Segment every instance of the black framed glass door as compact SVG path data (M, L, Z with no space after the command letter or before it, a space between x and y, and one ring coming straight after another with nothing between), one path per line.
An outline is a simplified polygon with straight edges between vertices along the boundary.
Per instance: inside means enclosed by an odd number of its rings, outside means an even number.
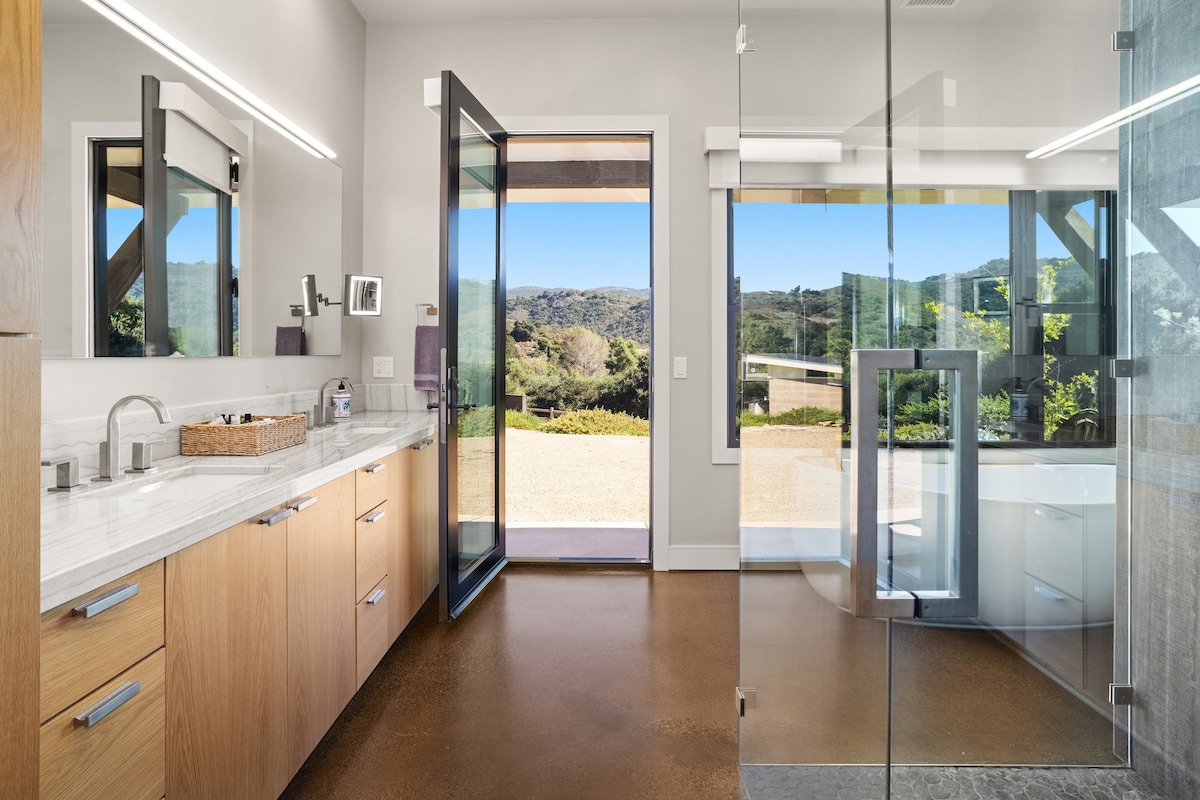
M445 617L456 618L505 564L503 461L504 407L500 397L503 361L497 349L504 340L504 239L507 133L452 72L442 72L441 297L441 359L438 398L440 461L440 606Z

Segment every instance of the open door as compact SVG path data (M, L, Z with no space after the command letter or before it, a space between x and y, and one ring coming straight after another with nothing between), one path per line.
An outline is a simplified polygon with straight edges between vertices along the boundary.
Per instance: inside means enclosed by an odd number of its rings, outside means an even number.
M507 133L453 74L446 70L441 76L441 181L440 336L441 356L438 398L440 461L440 598L443 615L455 619L506 563L504 523L503 450L504 420L502 358L504 335L504 236Z

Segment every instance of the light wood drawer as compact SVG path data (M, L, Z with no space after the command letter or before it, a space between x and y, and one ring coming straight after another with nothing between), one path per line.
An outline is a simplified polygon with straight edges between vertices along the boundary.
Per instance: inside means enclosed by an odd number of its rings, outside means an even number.
M40 737L41 759L40 800L93 800L97 798L121 798L125 800L157 800L165 795L165 731L164 650L160 649L41 726ZM77 724L75 718L96 706L109 695L122 689L132 694L130 684L137 684L138 691L89 727Z
M1053 585L1078 599L1083 599L1084 573L1083 521L1081 517L1055 507L1034 503L1027 503L1025 519L1025 571Z
M1025 596L1026 618L1025 645L1027 652L1049 667L1051 671L1078 689L1083 687L1083 604L1060 589L1027 574Z
M391 510L388 503L383 502L356 521L356 589L355 600L360 601L382 581L388 570L388 535Z
M41 621L41 720L45 721L164 644L164 569L162 560L42 614ZM137 593L90 617L73 613L73 609L94 601L101 596L126 586L139 588Z
M388 618L392 597L386 590L386 579L380 581L356 607L357 667L357 686L360 688L387 651L389 646L388 635Z
M394 466L393 459L390 455L356 470L356 490L355 517L360 517L375 507L386 499L389 486L389 470Z

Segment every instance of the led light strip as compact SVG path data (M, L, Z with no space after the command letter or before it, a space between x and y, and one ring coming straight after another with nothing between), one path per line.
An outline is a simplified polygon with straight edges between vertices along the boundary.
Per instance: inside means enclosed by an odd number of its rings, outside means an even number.
M1025 156L1030 159L1050 157L1156 111L1196 93L1200 90L1200 74L1188 79L1155 94L1031 152Z
M202 58L197 54L122 0L82 0L85 4L218 93L315 157L336 158L336 153Z

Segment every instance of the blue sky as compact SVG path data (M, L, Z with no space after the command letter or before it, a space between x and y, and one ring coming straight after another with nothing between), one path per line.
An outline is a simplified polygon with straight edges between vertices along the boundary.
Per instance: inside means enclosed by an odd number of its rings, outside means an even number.
M747 203L735 205L735 266L743 291L788 290L798 286L820 290L841 284L843 272L881 276L887 275L886 209L884 205ZM1009 208L1005 205L896 205L894 212L895 275L901 279L919 279L939 273L968 271L995 258L1009 257ZM1047 226L1038 219L1038 257L1065 257L1068 253Z
M885 207L881 205L748 203L735 205L735 265L744 291L787 290L797 286L822 289L840 284L843 272L885 276L887 264ZM511 287L528 285L585 289L611 285L642 289L650 285L649 203L513 203L508 205L507 284ZM1008 207L1003 205L896 205L894 219L896 274L900 279L919 279L934 274L969 270L1008 254ZM179 221L170 238L169 259L187 263L216 260L212 241L213 211L199 208ZM471 262L489 262L494 214L490 209L464 210L460 216L462 275L472 274ZM140 209L110 209L109 256L141 217ZM1038 223L1038 257L1065 257L1068 252L1040 219ZM695 233L707 237L707 228Z

